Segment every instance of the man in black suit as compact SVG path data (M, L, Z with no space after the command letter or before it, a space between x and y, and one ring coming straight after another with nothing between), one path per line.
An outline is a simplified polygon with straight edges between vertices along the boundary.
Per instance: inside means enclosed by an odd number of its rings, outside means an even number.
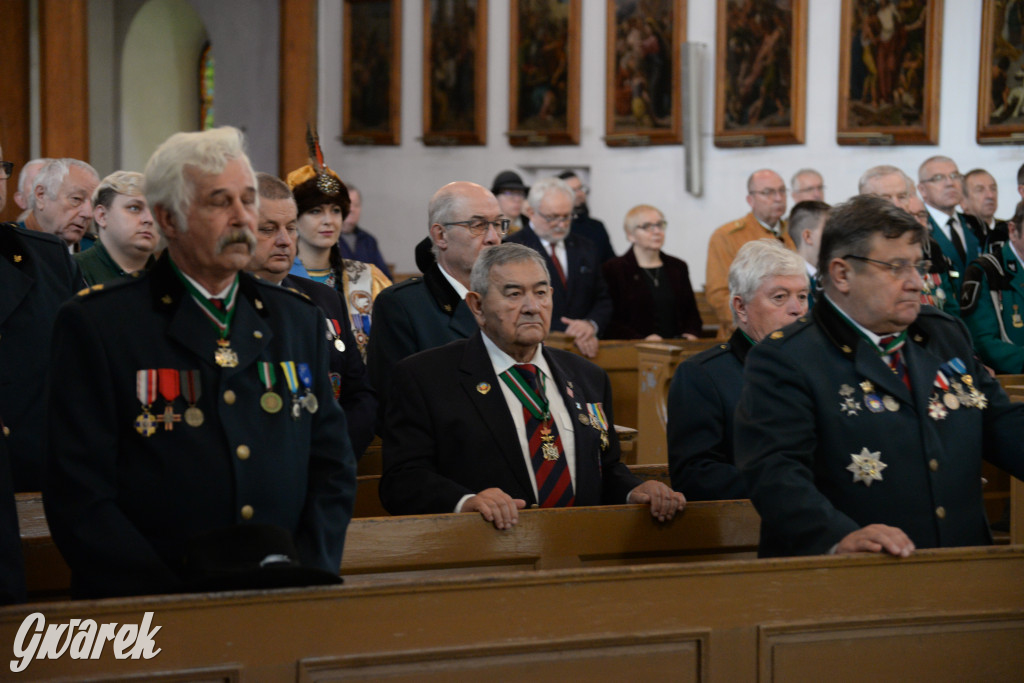
M366 369L348 321L349 315L344 296L335 288L289 273L297 253L297 205L287 184L272 175L260 172L256 174L260 201L255 247L247 270L263 280L299 291L309 297L321 310L326 317L330 356L329 375L334 395L345 411L349 437L356 457L360 458L373 438L377 404L375 393L369 384Z
M430 249L433 253L434 263L417 246L417 262L423 269L423 277L410 279L383 290L374 302L373 329L367 352L367 364L371 383L378 393L379 419L383 419L389 392L391 372L397 362L414 353L439 346L454 340L468 338L476 329L476 324L464 301L469 285L470 272L482 247L499 244L508 229L508 220L502 213L497 200L489 190L474 183L460 181L447 184L435 193L428 207Z
M598 335L606 329L611 320L613 305L601 272L601 262L596 248L590 240L570 232L573 202L573 192L566 182L557 178L545 178L534 183L529 192L525 212L529 219L529 225L519 232L509 237L507 241L527 245L542 254L552 275L553 313L552 329L573 336L577 347L586 357L594 357L598 349Z
M576 173L571 170L566 170L559 174L558 178L564 180L574 194L573 216L571 226L571 231L590 240L597 248L600 261L602 265L616 256L604 223L590 215L587 200L590 190L589 186L585 185Z
M904 211L881 198L861 195L833 209L823 231L819 263L825 294L805 320L772 333L748 353L735 430L737 461L750 483L751 498L761 517L761 554L766 556L869 552L906 556L918 548L991 544L980 482L982 457L1017 477L1024 476L1024 454L1019 443L1024 430L1024 404L1014 404L976 358L964 323L919 302L928 263L921 257L926 230Z
M145 275L114 285L97 285L61 308L55 324L47 409L47 466L43 494L51 535L71 569L74 597L98 597L176 592L190 587L189 549L215 533L275 527L292 538L298 554L289 561L337 575L355 493L355 464L343 415L328 381L328 339L324 315L307 299L287 289L259 281L245 273L254 246L258 199L255 179L238 129L226 127L200 133L177 133L158 147L145 168L147 199L168 244L166 253Z
M15 491L39 491L42 483L43 447L44 379L47 373L53 324L58 308L84 286L79 269L71 259L66 247L58 238L41 232L24 229L10 223L0 224L0 439L6 441ZM8 162L2 162L4 166L0 171L0 211L6 202L6 178L9 174Z
M668 520L686 503L682 495L655 481L639 482L620 461L619 443L614 430L609 379L602 370L574 354L545 348L542 343L548 333L552 308L551 289L545 261L534 251L521 245L507 244L483 250L473 270L471 288L466 300L480 329L473 337L409 357L396 366L391 401L387 410L383 449L384 471L380 487L381 501L392 515L476 511L501 530L518 521L518 510L530 505L543 507L635 503L650 504L652 515Z

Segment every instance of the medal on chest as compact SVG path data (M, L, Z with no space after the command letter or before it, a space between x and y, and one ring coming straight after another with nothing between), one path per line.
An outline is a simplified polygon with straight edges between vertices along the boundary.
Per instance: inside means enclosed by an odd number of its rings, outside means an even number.
M227 338L217 339L217 348L215 352L214 359L216 364L221 367L230 368L237 367L238 363L238 355L230 346L230 342Z
M275 392L276 376L272 363L268 362L257 362L257 369L261 381L266 391L260 396L260 406L267 413L274 414L280 411L283 406L283 401L280 395Z
M152 405L156 398L157 392L157 370L153 369L138 370L136 379L137 387L137 397L142 405L142 413L137 416L134 422L135 429L143 437L152 437L156 432L157 420L151 412Z
M204 420L204 416L201 410L196 405L201 394L201 390L200 379L198 370L184 370L179 373L180 377L182 394L188 406L184 413L184 420L186 424L194 428L202 425Z

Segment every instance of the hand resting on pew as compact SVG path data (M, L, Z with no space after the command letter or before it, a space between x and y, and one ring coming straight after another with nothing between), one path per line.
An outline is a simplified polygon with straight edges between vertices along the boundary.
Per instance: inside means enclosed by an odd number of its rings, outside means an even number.
M886 552L898 557L909 557L915 549L914 544L906 534L899 528L882 524L871 524L848 534L836 545L835 554L843 554L861 552L871 552L875 553Z
M671 520L677 512L684 508L686 501L682 493L673 490L663 483L655 480L647 480L632 490L627 497L628 503L641 504L650 504L651 514L660 521Z
M479 512L484 519L494 524L495 528L500 530L512 528L518 521L518 510L526 507L526 501L522 499L514 499L499 488L490 488L482 491L464 502L461 508L461 512Z

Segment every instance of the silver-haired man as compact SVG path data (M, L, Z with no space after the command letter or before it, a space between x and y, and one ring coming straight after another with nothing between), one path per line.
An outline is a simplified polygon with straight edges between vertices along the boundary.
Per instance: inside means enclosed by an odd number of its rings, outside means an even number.
M322 313L300 294L256 280L245 273L255 242L258 202L256 181L238 129L226 127L204 132L174 134L155 151L145 170L147 198L168 245L165 255L146 274L119 287L97 285L62 308L55 326L49 390L47 476L44 485L46 511L53 537L72 570L72 595L95 597L173 592L198 586L209 577L194 572L200 560L190 549L237 544L237 553L225 553L233 563L249 553L255 575L265 556L287 555L286 563L336 576L354 499L355 465L342 410L334 399L328 376L328 333ZM292 542L269 549L261 540L283 536ZM262 579L250 577L247 587L261 585Z

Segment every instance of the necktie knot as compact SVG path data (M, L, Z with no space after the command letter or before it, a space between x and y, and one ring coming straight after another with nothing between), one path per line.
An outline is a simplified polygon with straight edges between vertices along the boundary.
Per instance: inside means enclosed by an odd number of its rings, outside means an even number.
M219 311L224 312L226 309L224 300L219 298L212 298L208 301Z
M533 390L538 391L537 378L537 368L535 364L529 363L525 364L516 364L516 369Z

